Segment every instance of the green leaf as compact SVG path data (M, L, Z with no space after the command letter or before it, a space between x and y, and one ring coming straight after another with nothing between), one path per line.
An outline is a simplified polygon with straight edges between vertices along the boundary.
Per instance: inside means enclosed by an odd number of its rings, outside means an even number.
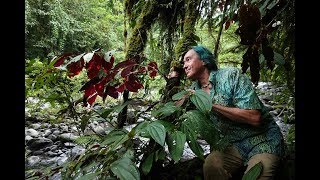
M81 119L81 122L80 127L82 132L84 132L85 128L86 128L90 118L90 116L88 116L84 115Z
M267 9L271 10L278 2L278 0L273 0L267 7Z
M139 172L137 168L132 162L129 158L124 157L124 158L121 159L114 162L110 165L111 171L121 180L140 180L140 176Z
M168 102L158 109L154 111L152 111L152 115L156 117L158 117L165 118L165 117L169 116L181 108L177 106L175 106L174 102Z
M151 138L151 137L148 131L148 125L151 123L147 121L143 121L145 122L138 123L137 126L135 126L132 130L136 131L135 132L135 136L136 135L147 138Z
M188 94L189 94L189 92L185 90L182 91L177 93L172 96L172 100L176 101L174 100L180 100L181 99Z
M283 56L281 54L274 52L274 60L276 64L280 65L284 65L285 61Z
M211 98L210 98L209 94L204 91L201 89L197 90L196 89L195 93L190 96L190 99L191 101L201 112L206 113L210 112L212 108Z
M122 144L129 139L128 133L123 131L124 130L115 130L111 132L106 136L105 140L101 143L101 146L108 145L109 145L110 148L114 150L116 149Z
M93 180L97 178L97 176L102 172L94 172L96 173L92 173L86 174L80 177L78 180Z
M255 165L248 171L247 172L242 178L242 180L252 180L257 179L260 174L262 170L262 163L261 161Z
M170 122L162 120L158 120L159 124L160 123L165 127L166 131L173 131L175 127L175 125Z
M173 160L176 162L179 161L183 153L185 142L186 144L186 135L180 131L175 131L174 133L170 135L170 134L168 135L169 137L167 141L169 151Z
M155 161L158 161L160 158L160 160L164 160L166 155L166 153L163 148L158 150L157 150L155 154Z
M135 134L136 135L140 135L140 132L142 134L145 130L146 132L146 128L149 123L150 122L144 121L139 123L131 130L134 130Z
M164 145L166 134L166 130L165 128L160 122L156 121L154 122L153 122L147 126L147 129L151 137L158 143L162 146Z
M265 58L262 52L259 56L259 64L263 64L265 62Z
M98 112L102 114L99 115L103 118L107 118L111 112L113 112L114 109L112 108L108 109L104 109L102 112Z
M195 155L201 159L204 159L203 155L204 151L197 141L197 136L193 130L189 125L188 123L183 122L181 128L182 128L182 132L186 134L186 136L187 142L190 147L190 148L195 154Z
M145 160L142 165L142 170L145 175L147 175L150 171L152 167L153 162L154 152L150 154L149 155Z

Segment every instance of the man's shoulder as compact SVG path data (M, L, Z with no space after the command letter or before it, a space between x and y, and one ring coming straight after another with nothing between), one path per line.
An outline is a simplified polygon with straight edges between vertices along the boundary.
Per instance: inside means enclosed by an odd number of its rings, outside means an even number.
M223 67L225 68L218 69L217 74L221 75L222 76L227 76L239 74L241 73L241 70L239 68L235 67Z

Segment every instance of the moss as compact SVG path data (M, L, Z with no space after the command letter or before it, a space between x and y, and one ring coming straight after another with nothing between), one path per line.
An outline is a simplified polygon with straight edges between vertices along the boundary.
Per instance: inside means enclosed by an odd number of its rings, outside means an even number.
M134 58L140 55L143 51L146 46L147 38L147 32L151 27L152 23L153 23L155 18L158 16L159 10L157 1L153 0L149 1L145 4L142 12L135 27L134 28L128 43L128 47L127 52L126 59L133 58Z
M200 0L187 0L187 6L184 20L183 29L183 36L178 42L175 48L175 62L171 62L174 64L180 64L182 56L188 49L188 47L198 44L196 42L198 38L195 34L195 24L199 16L199 11L198 13L197 8L200 4Z

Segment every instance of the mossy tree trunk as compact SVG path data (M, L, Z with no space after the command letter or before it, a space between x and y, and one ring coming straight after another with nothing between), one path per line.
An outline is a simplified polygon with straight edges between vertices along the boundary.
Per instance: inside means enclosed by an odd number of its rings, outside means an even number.
M142 53L145 47L146 47L147 39L147 33L155 19L158 15L159 11L158 5L158 1L154 0L150 0L152 1L147 1L143 8L143 11L142 11L139 19L132 31L132 33L128 41L128 43L126 49L127 50L125 59L132 59L136 61L139 65L143 60L143 56ZM127 106L119 113L118 118L117 127L122 128L127 119ZM123 96L123 103L127 102L129 97L129 91L125 89Z

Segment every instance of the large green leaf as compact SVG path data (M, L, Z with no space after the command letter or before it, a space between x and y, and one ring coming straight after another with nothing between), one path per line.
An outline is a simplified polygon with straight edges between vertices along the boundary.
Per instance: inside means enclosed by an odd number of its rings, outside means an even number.
M78 180L95 180L97 177L101 172L94 172L96 173L92 173L86 174L80 177Z
M195 93L190 96L190 99L193 104L197 107L197 109L204 113L206 113L210 112L212 108L212 103L209 94L204 91L201 89L197 90L196 89Z
M154 160L156 161L160 160L164 160L166 156L166 153L163 147L162 149L158 149L155 153L155 157Z
M276 64L280 65L284 65L285 62L284 57L280 54L276 52L274 52L274 60Z
M111 171L121 180L140 180L140 175L138 170L135 164L128 158L124 157L124 158L118 160L114 162L110 165Z
M101 144L101 146L108 145L109 145L110 148L114 150L116 149L122 144L129 139L128 133L123 130L115 130L111 132L107 135L105 139Z
M247 172L242 178L242 180L253 180L257 179L261 172L263 167L262 164L261 160L260 162L256 164L248 171Z
M189 92L185 90L181 91L177 93L172 96L172 100L176 101L174 100L180 100L181 99L188 94L189 94Z
M139 124L134 128L135 132L135 134L140 136L143 137L147 138L151 138L151 137L148 130L148 125L151 123L147 121L145 121Z
M176 131L172 134L169 134L166 143L167 141L169 151L173 160L176 162L179 161L183 153L185 142L186 144L186 135L180 131Z
M149 122L145 121L142 122L137 124L132 130L133 132L134 130L135 135L140 135L144 137L150 137L149 134L150 133L147 133L146 127L148 126Z
M204 159L203 155L204 151L197 141L197 136L192 127L190 127L190 125L184 121L182 124L181 128L183 133L187 134L186 135L187 142L190 147L190 148L195 154L195 155L201 159Z
M149 155L142 164L142 170L145 175L147 175L150 171L152 167L154 156L154 152L150 154Z
M152 115L156 117L159 117L164 118L168 116L169 116L181 108L177 106L173 103L175 102L169 102L165 104L158 109L154 111L152 111Z
M158 143L162 146L164 145L166 134L166 130L165 128L160 122L156 121L151 123L147 126L147 129L151 137Z
M158 120L159 124L160 123L165 127L166 131L173 131L175 127L175 125L170 122L162 120Z

